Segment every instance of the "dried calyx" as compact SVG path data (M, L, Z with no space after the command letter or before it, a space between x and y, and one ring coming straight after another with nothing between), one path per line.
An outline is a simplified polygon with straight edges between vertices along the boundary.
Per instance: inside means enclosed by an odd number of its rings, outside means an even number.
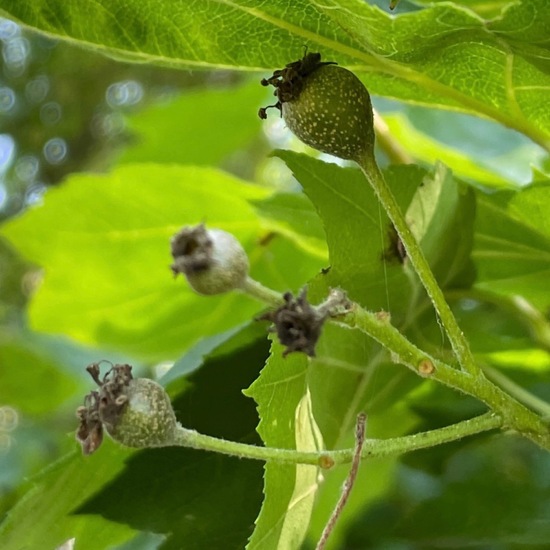
M185 227L171 238L171 251L174 261L171 267L174 274L183 274L193 289L200 294L209 295L224 293L241 287L245 281L249 271L249 262L246 253L237 239L231 234L219 229L208 229L202 224L192 227Z
M275 87L274 95L279 99L275 104L258 110L260 118L265 119L269 108L278 109L290 130L308 145L320 151L345 159L360 161L367 156L372 155L374 144L373 113L369 93L363 84L352 72L331 62L322 62L320 53L306 53L302 59L288 64L284 69L276 70L270 78L261 80L261 84L265 86L271 85Z
M91 454L100 446L103 438L103 428L116 441L127 446L140 448L166 446L174 443L178 426L169 398L162 386L152 380L144 378L133 378L131 366L126 364L115 364L101 379L100 374L100 363L93 363L86 368L100 389L93 390L85 397L84 404L76 410L80 422L76 437L81 444L84 454Z
M316 306L312 306L307 299L307 291L305 287L296 298L289 291L283 295L285 303L274 311L270 311L257 318L257 320L268 320L274 324L272 331L277 333L280 343L286 347L282 355L285 356L292 352L302 352L311 357L315 356L315 347L320 336L323 324L330 317L346 314L351 309L351 303L344 292L339 289L332 289L326 301Z

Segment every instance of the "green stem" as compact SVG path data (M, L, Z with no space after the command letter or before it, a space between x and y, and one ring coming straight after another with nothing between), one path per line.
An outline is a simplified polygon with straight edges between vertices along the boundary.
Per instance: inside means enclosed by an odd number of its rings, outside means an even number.
M458 370L432 357L414 345L391 324L388 317L367 311L355 303L351 310L336 321L350 327L362 330L389 350L394 361L403 364L422 377L429 378L481 400L502 417L504 426L516 430L545 449L550 450L550 432L548 427L540 417L490 381L481 372L478 376Z
M447 334L458 361L463 369L471 374L482 375L481 369L475 362L468 343L455 318L435 278L423 253L409 227L393 195L377 165L372 152L368 152L358 163L368 181L373 188L394 226L406 250L409 259L425 288Z
M284 303L283 298L281 294L263 285L249 276L248 275L240 290L252 297L273 307L277 307Z
M346 449L331 451L310 452L258 446L225 440L206 435L179 426L174 445L215 452L238 457L266 461L285 463L314 465L328 468L341 464L350 463L353 459L355 449ZM384 440L366 439L361 458L372 458L392 456L457 440L467 436L498 428L503 424L499 416L492 413L487 413L481 416L438 429L411 435Z
M486 378L480 369L475 375L455 368L431 356L413 344L396 328L391 324L389 314L374 313L364 309L356 303L353 303L346 313L334 318L331 322L360 330L378 342L389 351L393 360L407 367L420 376L435 380L447 386L478 399L487 405L502 418L503 427L514 429L544 448L550 451L550 431L546 423L536 414ZM253 289L254 295L258 300L262 296L269 298L269 302L277 306L282 303L282 297L274 291L265 287L258 282L250 280L246 287Z

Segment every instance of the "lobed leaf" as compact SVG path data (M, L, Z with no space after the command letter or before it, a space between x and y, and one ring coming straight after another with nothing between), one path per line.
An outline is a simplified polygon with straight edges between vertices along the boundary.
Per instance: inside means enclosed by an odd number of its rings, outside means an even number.
M140 164L125 165L106 175L73 175L62 188L49 190L44 204L32 209L3 227L3 234L28 258L44 267L44 279L30 306L30 320L35 330L64 334L82 342L116 348L141 356L160 359L173 357L201 338L219 333L250 319L262 306L235 293L209 298L195 295L181 278L175 281L169 270L170 261L169 239L180 227L206 221L209 226L221 228L236 234L250 255L252 273L267 284L285 290L299 286L317 271L321 261L304 255L297 247L277 237L264 246L260 240L263 234L260 221L249 201L267 197L268 192L214 169L169 165Z

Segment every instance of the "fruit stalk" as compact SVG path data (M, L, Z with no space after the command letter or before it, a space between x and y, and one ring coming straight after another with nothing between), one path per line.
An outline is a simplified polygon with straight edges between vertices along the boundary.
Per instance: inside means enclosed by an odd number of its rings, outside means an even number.
M483 376L481 369L476 363L471 352L468 342L448 304L422 251L410 229L399 207L376 162L373 151L367 150L357 162L370 185L373 189L393 224L406 251L408 257L420 280L425 288L447 334L452 347L459 363L464 370L472 375Z
M353 448L331 451L309 452L258 446L220 439L210 436L179 426L176 435L174 445L219 453L244 458L282 463L303 464L330 468L336 465L351 463L357 451ZM498 428L503 424L500 417L493 413L486 413L477 417L448 426L430 431L385 440L371 439L366 439L361 455L362 459L400 455L408 451L418 450L457 440L467 436Z

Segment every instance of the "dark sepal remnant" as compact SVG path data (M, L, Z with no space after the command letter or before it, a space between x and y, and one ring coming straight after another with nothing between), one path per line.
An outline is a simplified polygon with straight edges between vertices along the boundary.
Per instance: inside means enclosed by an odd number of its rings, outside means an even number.
M76 413L79 420L79 426L77 430L76 437L82 447L83 453L87 455L96 451L101 444L103 437L103 425L112 426L117 424L123 412L128 400L125 392L130 382L133 378L130 365L114 365L101 380L99 363L90 364L86 369L98 386L100 390L93 390L85 396L84 405L79 407Z
M275 104L260 108L258 114L261 119L267 119L267 110L271 108L275 108L279 110L282 117L282 107L283 103L296 99L299 95L302 89L304 81L308 76L320 67L325 65L336 64L335 62L321 62L321 53L307 53L307 49L302 59L287 64L284 69L275 70L270 78L262 78L261 83L264 86L273 86L275 89L274 94L278 100Z
M273 322L274 326L273 331L277 333L280 343L286 347L283 356L293 352L302 352L311 357L315 356L315 347L321 333L322 326L329 315L327 311L320 311L307 301L305 288L296 298L289 291L283 295L285 303L277 309L264 314L256 320L267 320Z

